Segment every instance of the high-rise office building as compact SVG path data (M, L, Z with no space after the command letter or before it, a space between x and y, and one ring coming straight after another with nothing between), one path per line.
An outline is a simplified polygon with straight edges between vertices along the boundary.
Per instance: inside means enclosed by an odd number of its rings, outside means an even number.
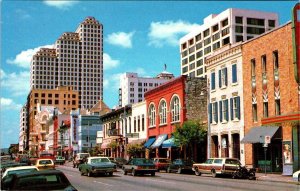
M89 109L93 107L98 101L103 99L103 25L93 17L88 17L82 22L81 22L75 32L64 32L56 41L53 48L41 48L32 58L30 74L30 86L31 90L36 89L54 89L59 86L72 86L74 91L79 91L79 107Z
M124 107L125 105L130 104L136 103L144 101L144 93L149 90L162 84L174 78L173 74L166 71L163 71L155 77L154 78L146 77L139 77L137 73L131 73L127 72L122 75L121 75L120 79L119 98L119 105L120 107Z
M237 42L248 40L278 26L278 15L274 13L265 12L249 10L236 9L230 8L217 15L213 14L206 17L203 24L197 29L191 32L180 39L181 68L181 74L185 75L201 77L206 77L206 69L205 58L222 47L230 44L234 44Z

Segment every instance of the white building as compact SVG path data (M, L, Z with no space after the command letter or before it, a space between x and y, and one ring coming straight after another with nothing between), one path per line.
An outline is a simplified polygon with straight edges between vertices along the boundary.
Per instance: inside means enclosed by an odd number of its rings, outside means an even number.
M144 101L142 102L136 103L132 105L132 110L131 119L130 123L132 124L128 127L127 128L127 133L128 143L140 143L146 140L147 138L146 118L147 114L146 107L146 102Z
M245 163L244 144L240 144L240 140L244 137L244 119L243 96L243 87L242 64L242 43L238 43L232 46L230 45L225 46L217 51L207 58L207 73L209 85L209 109L208 114L209 118L208 143L208 149L209 157L228 157L239 158L244 165Z
M168 72L164 71L162 73L158 74L155 78L143 77L139 77L137 73L131 73L127 72L122 75L121 75L120 79L119 98L119 105L120 107L124 107L126 105L144 101L144 93L149 90L162 84L168 81L173 78L174 78L174 75Z
M205 77L207 68L206 70L205 58L218 49L228 44L234 44L240 41L245 41L278 26L278 15L274 13L262 12L258 11L237 9L230 8L217 15L213 14L210 15L204 19L204 23L197 29L191 32L180 39L181 69L181 74L190 76Z
M30 89L54 89L58 86L72 86L74 90L79 92L79 106L82 108L92 108L97 102L103 98L103 25L93 17L87 17L77 28L76 32L65 32L57 39L53 48L42 48L33 56L31 64L30 75Z
M26 133L27 127L27 109L26 111L27 105L25 105L21 108L20 113L20 121L19 125L20 123L19 132L19 151L22 152L26 149L26 144L27 140L26 142L27 137Z

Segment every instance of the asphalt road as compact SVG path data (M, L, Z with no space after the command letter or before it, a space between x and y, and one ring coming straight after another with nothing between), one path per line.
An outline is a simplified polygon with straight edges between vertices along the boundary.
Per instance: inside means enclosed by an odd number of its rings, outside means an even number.
M101 176L93 177L81 176L77 168L73 168L68 166L57 166L57 169L63 171L70 181L72 185L81 191L88 191L92 190L103 191L203 191L273 191L300 191L300 185L276 182L246 180L239 180L228 178L229 177L213 178L208 175L197 176L188 174L165 173L165 172L156 173L155 177L148 175L134 177L130 174L124 176L120 168L112 177L106 176Z

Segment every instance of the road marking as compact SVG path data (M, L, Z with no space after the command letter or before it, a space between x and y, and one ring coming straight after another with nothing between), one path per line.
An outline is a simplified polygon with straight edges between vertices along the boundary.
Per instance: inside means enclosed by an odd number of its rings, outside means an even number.
M104 182L94 181L93 182L105 185L109 186L113 186L114 185L103 183Z
M168 183L172 184L175 182L173 181L167 181L157 180L148 178L145 180L149 181L160 182L164 183Z

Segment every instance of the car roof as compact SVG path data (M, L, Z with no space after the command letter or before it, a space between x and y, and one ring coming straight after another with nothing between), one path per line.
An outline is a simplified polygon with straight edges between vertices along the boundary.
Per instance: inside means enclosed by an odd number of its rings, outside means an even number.
M26 169L37 169L37 170L39 169L35 166L18 166L20 167L16 167L8 168L7 171L21 170Z
M37 175L47 175L51 174L49 175L54 174L63 174L63 172L59 170L41 170L43 171L27 172L29 173L16 174L13 176L20 177L34 176Z

